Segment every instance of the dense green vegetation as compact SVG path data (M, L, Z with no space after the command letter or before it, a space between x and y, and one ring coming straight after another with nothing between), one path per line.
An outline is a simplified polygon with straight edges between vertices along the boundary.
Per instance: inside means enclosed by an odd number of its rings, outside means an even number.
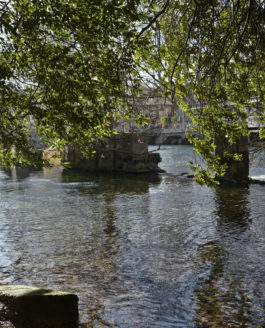
M172 0L128 1L46 0L7 0L0 2L1 43L0 58L0 145L4 162L8 164L18 160L27 160L38 163L38 156L29 136L31 126L35 127L35 133L50 146L60 148L66 143L78 143L84 152L89 153L88 141L111 132L111 121L119 116L129 117L134 107L126 102L126 95L135 95L146 78L175 103L181 106L193 121L194 130L205 138L191 138L196 152L204 159L204 166L193 165L197 182L211 184L215 174L223 175L225 168L214 153L214 138L219 135L227 135L232 144L240 135L247 135L247 117L256 113L263 118L264 92L265 7L262 0ZM185 99L191 92L201 105L195 110L185 104Z
M59 148L66 143L79 144L83 152L90 153L88 142L109 132L111 128L111 121L120 114L129 114L130 109L123 105L124 95L137 87L138 82L133 55L136 48L140 47L144 40L136 37L137 33L136 23L141 15L137 12L140 1L126 1L48 0L39 1L28 0L1 1L0 18L1 27L0 74L0 147L13 145L12 149L8 148L2 154L3 160L8 164L18 160L38 163L39 156L30 140L30 132L39 137L49 146ZM116 109L122 107L122 112Z
M211 1L203 0L187 1L168 1L166 11L156 22L152 29L148 31L150 38L156 41L152 51L145 51L141 57L145 59L146 65L142 65L151 79L155 80L157 85L161 85L164 90L173 101L181 106L192 120L194 132L199 136L195 138L189 136L195 150L203 159L204 165L193 165L197 182L211 184L216 173L220 176L225 172L226 165L220 165L220 158L215 155L215 138L226 135L230 143L234 142L242 135L248 135L247 119L249 115L257 115L263 119L265 80L264 66L265 34L265 6L263 1L217 0ZM192 108L186 105L185 101L190 94L194 96L199 106ZM227 157L231 157L231 154L227 153ZM236 154L236 159L241 159Z

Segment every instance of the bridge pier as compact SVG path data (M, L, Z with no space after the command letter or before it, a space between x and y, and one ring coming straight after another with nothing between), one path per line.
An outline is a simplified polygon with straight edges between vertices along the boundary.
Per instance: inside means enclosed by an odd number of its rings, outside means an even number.
M249 172L249 161L248 140L248 136L242 136L232 145L228 143L227 137L217 138L215 142L216 146L216 151L215 149L216 154L222 158L222 162L228 164L228 167L226 173L222 179L223 180L240 182L248 180ZM237 154L242 155L242 161L237 161L233 159L229 159L224 158L224 152L227 151L233 154Z

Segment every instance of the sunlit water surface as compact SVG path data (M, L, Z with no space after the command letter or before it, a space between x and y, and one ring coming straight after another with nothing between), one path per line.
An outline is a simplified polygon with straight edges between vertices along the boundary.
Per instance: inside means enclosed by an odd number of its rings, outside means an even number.
M191 179L178 175L189 171L186 164L193 158L190 146L165 146L160 150L163 160L160 167L168 171L159 175L112 175L92 176L78 172L66 173L59 169L46 169L42 172L36 171L0 172L0 284L24 284L70 291L79 294L80 321L83 327L156 328L201 327L264 327L265 285L265 186L253 185L246 187L230 186L214 189L198 186ZM250 173L254 176L265 175L261 167L253 167Z

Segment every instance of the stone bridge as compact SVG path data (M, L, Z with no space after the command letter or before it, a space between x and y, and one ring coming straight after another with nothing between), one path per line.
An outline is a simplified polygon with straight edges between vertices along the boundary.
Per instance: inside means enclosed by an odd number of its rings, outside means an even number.
M174 145L181 144L187 144L188 142L185 135L187 133L184 131L177 130L175 131L160 131L154 132L152 131L149 135L149 144L170 144Z
M189 144L189 143L186 137L186 133L192 133L189 123L186 123L184 127L182 123L169 128L156 128L150 129L147 133L149 137L149 144L170 144L174 145L183 144ZM260 123L260 120L253 116L248 117L248 127L250 134L250 140L258 136L261 127L265 127L265 123Z

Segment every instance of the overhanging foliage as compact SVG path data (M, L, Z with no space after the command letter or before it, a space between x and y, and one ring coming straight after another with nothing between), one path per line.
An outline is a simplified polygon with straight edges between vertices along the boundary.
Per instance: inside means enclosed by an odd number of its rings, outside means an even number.
M87 155L91 152L89 145L93 140L111 131L111 122L118 115L130 115L130 107L122 101L125 94L138 87L138 80L136 66L133 60L134 51L144 40L136 37L138 30L136 24L141 16L138 8L140 1L124 1L50 0L8 0L0 2L1 43L0 48L0 143L3 164L28 161L40 165L41 160L32 139L40 138L48 146L59 148L66 143L73 144L77 143Z
M232 144L239 136L247 134L247 118L259 107L259 117L264 118L264 87L265 7L262 0L144 0L111 1L85 0L6 0L0 2L1 45L0 52L0 144L3 163L10 164L19 160L40 163L39 155L32 143L30 134L35 134L49 146L59 148L68 143L73 144L77 143L86 154L90 153L89 143L94 139L111 132L111 121L122 115L129 117L131 111L130 104L124 103L127 95L137 94L137 90L146 77L163 91L167 97L184 109L193 122L193 128L199 137L191 138L196 152L202 156L205 166L193 166L197 182L212 184L215 174L222 175L225 168L215 154L214 138L226 134ZM201 106L193 108L182 101L190 92Z
M186 111L187 115L192 119L193 131L198 137L189 136L195 150L202 158L204 165L192 165L196 181L202 184L206 183L212 185L214 176L224 174L226 167L221 165L220 158L215 155L215 148L214 141L216 137L227 136L231 144L241 136L248 134L248 116L258 114L262 120L264 116L265 66L265 9L264 2L260 0L250 0L246 1L238 0L192 0L174 1L167 1L167 9L156 21L154 25L146 32L154 44L151 50L145 48L139 57L142 61L141 65L155 85L159 85L166 95ZM197 101L196 107L185 104L185 99L190 93Z

